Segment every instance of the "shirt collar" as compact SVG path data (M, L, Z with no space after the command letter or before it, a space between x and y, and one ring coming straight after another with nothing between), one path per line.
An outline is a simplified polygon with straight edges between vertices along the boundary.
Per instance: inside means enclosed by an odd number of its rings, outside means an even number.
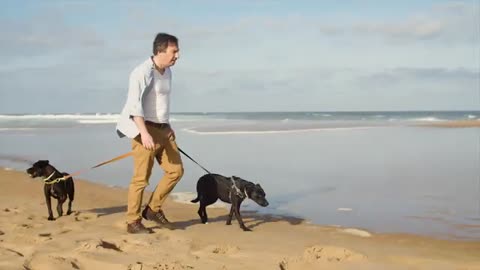
M150 56L149 60L146 61L149 61L150 67L151 69L155 69L156 65L153 60L153 56Z

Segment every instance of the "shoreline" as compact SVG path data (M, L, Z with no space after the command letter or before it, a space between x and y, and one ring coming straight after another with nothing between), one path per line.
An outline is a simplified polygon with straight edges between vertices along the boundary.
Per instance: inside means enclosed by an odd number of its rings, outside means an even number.
M308 225L329 228L358 236L369 237L373 235L402 235L416 237L423 237L436 240L451 241L480 242L480 240L473 237L462 237L455 235L442 235L441 233L431 234L423 234L414 232L390 231L377 231L360 226L346 226L338 224L326 224L316 223L311 220L292 213L275 213L275 211L263 213L256 210L246 209L243 207L241 213L247 213L251 216L255 216L259 217L263 216L268 217L282 218L297 223L302 223ZM190 200L196 197L196 194L192 192L177 192L173 191L166 200L180 208L184 206L188 208L194 208L193 215L197 217L198 204L191 203ZM85 182L89 184L98 185L108 189L119 190L126 193L128 191L128 187L104 184L81 178L75 178L75 181ZM219 213L224 212L224 216L228 215L228 212L230 208L229 204L223 202L219 200L213 204L208 206L208 209L213 209ZM0 166L0 173L2 170L20 174L24 174L23 172L12 168ZM457 227L474 228L480 228L480 225L456 224ZM144 194L143 205L147 201L152 192L146 189ZM41 181L38 177L32 181ZM336 211L346 211L341 208ZM52 202L52 210L55 210ZM415 216L415 218L423 218Z
M480 127L480 120L452 120L450 121L439 121L435 122L418 124L414 125L415 126L428 127L449 128L467 128Z
M234 220L231 227L224 224L228 209L208 208L210 224L200 224L197 212L198 205L181 204L168 199L165 205L166 216L175 224L176 230L167 230L147 221L145 225L153 229L155 233L148 235L128 235L125 230L125 215L126 189L121 187L109 187L86 180L76 179L76 198L73 204L74 214L51 221L46 220L46 210L42 188L43 184L40 179L31 179L23 172L0 169L0 269L19 269L19 268L40 270L53 269L123 269L127 270L180 269L287 269L291 270L312 269L480 269L480 241L444 240L409 234L385 234L379 233L361 234L353 228L339 228L309 224L306 220L272 215L260 215L242 211L245 223L254 232L243 232Z

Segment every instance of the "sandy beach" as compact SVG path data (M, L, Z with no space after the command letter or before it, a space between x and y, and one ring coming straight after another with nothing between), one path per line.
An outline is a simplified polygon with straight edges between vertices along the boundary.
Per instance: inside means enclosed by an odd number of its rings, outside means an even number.
M0 80L0 270L427 270L480 270L480 0L358 1L50 1L3 1L0 10L2 34ZM148 170L141 209L142 213L165 173L177 179L170 184L163 182L170 192L160 203L169 223L145 210L145 217L159 222L141 220L146 229L127 223L127 202L131 179L146 165ZM235 216L229 218L231 205L219 200L207 208L208 224L201 223L206 198L198 181L209 174L225 176L230 199L236 194L244 199L240 207L242 228ZM75 197L71 210L68 199L63 204L63 216L58 216L57 199L44 196L49 190L45 183L64 181L51 172L40 178L31 178L33 163L46 160L64 175L74 175ZM152 133L152 125L163 133L173 131L180 158L171 156L162 134ZM158 147L156 158L138 159L138 138L149 148L150 140ZM63 200L62 190L49 191ZM71 197L70 180L65 185ZM149 127L145 133L142 121Z
M224 224L227 210L222 208L209 208L210 224L199 224L196 206L168 201L165 207L166 214L175 224L176 230L160 228L149 222L144 223L156 232L149 235L130 235L126 233L124 217L126 197L126 189L105 186L82 180L76 179L76 197L73 214L59 218L55 221L48 221L41 180L29 178L25 173L1 168L0 173L0 270L19 269L43 270L60 269L128 269L132 270L177 269L328 269L480 269L480 241L474 242L450 241L405 234L373 234L360 229L321 226L313 225L304 220L287 217L244 213L245 223L253 232L242 232L235 221L230 227Z
M419 125L422 126L433 127L450 128L459 128L480 127L480 121L478 120L458 120L456 121L441 121L424 124Z

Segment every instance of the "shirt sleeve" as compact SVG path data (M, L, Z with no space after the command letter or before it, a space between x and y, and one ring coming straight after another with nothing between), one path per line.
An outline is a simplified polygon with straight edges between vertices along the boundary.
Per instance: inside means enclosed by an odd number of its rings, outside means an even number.
M129 79L129 84L128 97L130 102L129 110L128 110L130 117L135 116L140 116L144 117L144 113L143 108L141 97L142 89L142 81L138 73L139 72L132 72Z

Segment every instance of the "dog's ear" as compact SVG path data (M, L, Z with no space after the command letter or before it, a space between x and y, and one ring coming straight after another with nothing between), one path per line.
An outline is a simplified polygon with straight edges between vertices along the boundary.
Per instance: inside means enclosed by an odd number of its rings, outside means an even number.
M40 167L44 167L48 165L49 165L49 160L40 160L34 164L36 164L36 165Z
M256 186L260 188L262 188L260 184L257 183Z

